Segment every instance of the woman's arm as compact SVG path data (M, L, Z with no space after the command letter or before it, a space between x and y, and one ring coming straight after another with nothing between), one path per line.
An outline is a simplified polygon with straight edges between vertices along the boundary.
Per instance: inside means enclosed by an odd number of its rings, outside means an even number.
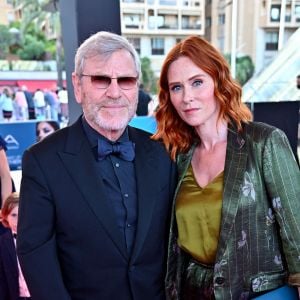
M1 190L1 198L3 202L11 193L12 191L12 183L9 166L6 155L4 149L1 149L0 152L0 170Z

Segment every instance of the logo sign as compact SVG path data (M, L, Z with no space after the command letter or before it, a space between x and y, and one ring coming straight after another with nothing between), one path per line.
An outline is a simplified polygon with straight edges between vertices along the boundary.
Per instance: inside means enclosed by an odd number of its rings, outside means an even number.
M6 153L9 165L11 170L20 170L21 168L23 152L29 147L36 142L36 122L27 121L29 122L18 122L4 123L0 123L0 134L7 144L7 149Z

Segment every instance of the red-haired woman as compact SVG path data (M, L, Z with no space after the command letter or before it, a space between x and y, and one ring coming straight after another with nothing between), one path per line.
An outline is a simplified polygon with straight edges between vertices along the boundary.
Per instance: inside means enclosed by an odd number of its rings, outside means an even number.
M285 134L277 128L261 123L251 122L251 114L247 106L241 102L241 88L231 77L227 63L220 53L211 45L200 37L192 36L175 45L166 58L162 68L160 80L159 107L157 112L158 130L153 138L163 140L172 158L177 160L179 172L179 182L175 196L170 234L166 287L167 299L250 299L286 284L300 287L300 172Z

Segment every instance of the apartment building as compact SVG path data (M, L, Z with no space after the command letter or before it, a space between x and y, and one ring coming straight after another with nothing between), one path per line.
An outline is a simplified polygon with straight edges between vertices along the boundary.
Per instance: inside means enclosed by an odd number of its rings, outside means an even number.
M236 46L237 55L249 55L252 59L256 67L256 73L258 73L270 63L278 52L279 35L281 8L282 3L285 3L285 15L283 31L283 46L289 38L300 26L300 0L254 0L250 1L246 0L237 0L237 29L236 33L237 39L237 48ZM206 20L205 25L205 37L210 41L224 53L230 53L232 40L232 1L226 0L206 0L205 15Z
M204 8L205 10L205 0L120 0L121 25L122 35L126 36L132 43L141 57L149 57L152 63L152 67L156 74L158 74L163 60L168 51L179 41L189 35L204 35L205 25L204 23L205 19Z
M13 1L11 0L0 0L0 24L7 25L11 22L15 20L14 15L14 10L12 4Z

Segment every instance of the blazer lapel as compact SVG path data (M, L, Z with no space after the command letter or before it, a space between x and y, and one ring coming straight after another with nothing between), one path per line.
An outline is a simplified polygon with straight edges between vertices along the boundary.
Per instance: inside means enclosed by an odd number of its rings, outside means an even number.
M136 235L134 247L131 258L132 261L139 253L147 236L147 233L150 227L153 209L155 204L155 199L157 199L157 191L160 186L159 176L156 176L157 171L155 167L156 163L156 159L155 152L148 140L148 136L142 141L133 129L129 127L129 134L131 139L135 144L135 166L137 186L138 212L138 219Z
M66 142L65 151L60 153L59 154L66 168L73 179L75 184L77 185L85 201L90 207L107 233L110 237L125 259L127 259L127 253L126 246L123 242L120 231L118 230L114 214L104 200L105 198L105 188L102 180L99 176L95 167L94 157L89 143L84 133L80 119L75 124L70 127L70 132Z
M247 160L247 148L245 144L245 141L242 136L230 128L229 127L225 165L224 180L223 205L222 208L222 217L221 232L220 234L218 254L219 255L225 251L227 242L231 233L233 226L233 220L235 219L241 197L240 195L241 191L241 187L243 183Z
M11 262L12 270L16 271L17 275L18 273L17 257L16 253L15 246L13 238L11 231L9 231L4 234L3 233L3 238L4 244L3 242L3 247L6 247L8 257L6 258L10 260L5 263L9 263L9 261Z

